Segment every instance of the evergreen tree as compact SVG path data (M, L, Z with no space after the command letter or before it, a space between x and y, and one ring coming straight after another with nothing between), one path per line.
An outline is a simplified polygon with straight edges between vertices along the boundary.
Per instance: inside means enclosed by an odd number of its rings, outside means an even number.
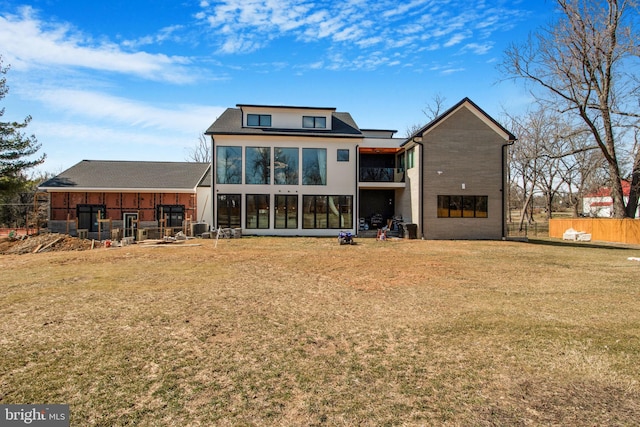
M44 162L45 156L44 154L34 158L33 156L37 153L41 146L34 135L25 135L23 131L31 121L31 117L27 116L22 122L6 122L1 120L5 112L4 108L0 108L0 195L6 196L19 191L24 183L24 173L27 169L32 168ZM0 101L4 98L8 92L8 88L6 84L6 74L9 68L3 66L2 56L0 56Z

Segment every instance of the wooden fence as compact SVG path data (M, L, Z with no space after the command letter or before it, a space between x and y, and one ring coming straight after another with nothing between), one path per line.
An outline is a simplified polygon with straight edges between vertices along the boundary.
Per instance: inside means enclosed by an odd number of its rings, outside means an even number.
M565 231L571 228L579 232L583 232L591 234L591 239L597 241L602 241L633 244L640 244L640 219L614 219L592 218L571 218L569 219L553 219L549 220L549 237L558 238L562 238Z

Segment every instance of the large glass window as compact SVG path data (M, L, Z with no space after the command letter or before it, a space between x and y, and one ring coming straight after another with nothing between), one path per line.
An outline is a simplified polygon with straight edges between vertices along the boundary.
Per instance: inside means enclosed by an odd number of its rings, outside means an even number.
M326 185L327 149L307 148L303 148L303 176L302 185Z
M181 227L183 223L185 210L184 205L158 205L156 208L156 217L158 221L165 220L164 227Z
M271 115L257 114L247 114L247 126L267 127L271 127Z
M275 223L274 225L276 229L296 229L298 226L298 195L275 195L275 210L274 219Z
M85 229L91 232L98 232L98 219L104 219L106 216L106 209L105 205L100 205L78 204L76 210L77 208L77 214L78 222L77 229Z
M329 216L329 228L352 228L353 221L352 220L353 215L352 200L352 196L328 196Z
M237 194L217 194L217 223L216 227L229 228L241 228L241 195Z
M276 147L274 150L274 180L275 184L284 185L298 185L299 163L299 152L298 148L280 148Z
M341 229L350 229L353 225L353 197L348 195L336 196L317 195L313 196L303 196L303 228L318 229Z
M263 194L256 195L246 195L246 229L265 229L269 228L269 195Z
M303 128L320 128L325 129L326 127L326 117L322 116L303 116Z
M269 147L246 147L245 174L245 184L270 184L270 171L271 151Z
M216 149L216 182L219 184L242 184L242 148L233 146L218 146Z
M437 216L441 218L488 218L488 196L483 196L439 195L438 200Z

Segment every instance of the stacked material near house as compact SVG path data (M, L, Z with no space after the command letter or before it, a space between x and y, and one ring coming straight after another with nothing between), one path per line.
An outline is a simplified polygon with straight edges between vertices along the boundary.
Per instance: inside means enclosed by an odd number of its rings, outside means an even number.
M579 231L574 230L573 228L570 228L564 232L563 235L563 240L578 241L591 241L591 234Z

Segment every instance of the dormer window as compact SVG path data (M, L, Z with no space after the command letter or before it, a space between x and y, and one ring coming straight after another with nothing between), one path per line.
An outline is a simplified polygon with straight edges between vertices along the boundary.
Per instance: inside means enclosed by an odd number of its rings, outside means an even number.
M303 128L317 128L326 129L326 117L322 116L303 116Z
M247 126L256 127L271 127L271 115L259 114L247 114Z

